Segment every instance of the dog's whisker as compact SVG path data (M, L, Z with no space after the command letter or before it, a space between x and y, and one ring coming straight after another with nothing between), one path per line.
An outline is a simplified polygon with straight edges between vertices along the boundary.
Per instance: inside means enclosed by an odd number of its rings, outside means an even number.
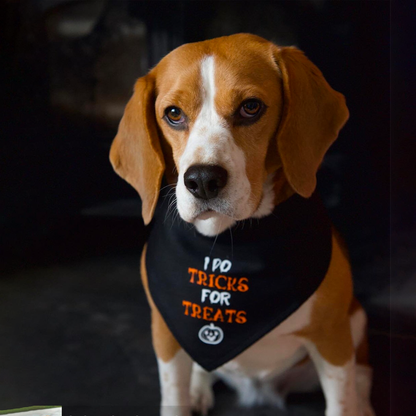
M176 198L176 194L172 194L169 199L168 206L165 216L164 223L174 214L177 200ZM177 213L177 210L176 211Z
M171 213L171 225L170 229L172 229L175 223L176 218L177 214L177 211L172 210Z
M168 217L176 203L176 195L175 193L171 193L173 194L169 195L169 199L167 202L168 205L167 210L165 215L165 219L168 218Z
M233 260L233 236L231 227L229 228L231 240L231 260Z
M173 218L175 212L174 209L172 209L168 212L167 213L165 218L165 222L168 221L168 220Z
M168 202L169 206L171 205L172 201L173 199L173 201L177 198L175 198L176 196L174 192L173 194L169 195L169 200Z
M173 225L174 223L175 225L176 220L179 224L181 220L181 219L179 215L179 211L178 213L177 209L174 215L174 217L172 223L172 227Z
M165 198L169 197L169 201L172 197L172 196L176 195L175 189L171 189L173 190L169 190L167 194L164 196Z
M175 184L168 184L161 188L159 192L159 193L165 189L168 188L175 189L177 184L178 183L173 183ZM171 191L170 189L169 193Z
M164 222L164 224L168 221L170 216L172 215L172 211L167 211L165 215Z
M171 195L169 199L168 206L169 209L176 204L177 200L176 195L174 194L172 195Z

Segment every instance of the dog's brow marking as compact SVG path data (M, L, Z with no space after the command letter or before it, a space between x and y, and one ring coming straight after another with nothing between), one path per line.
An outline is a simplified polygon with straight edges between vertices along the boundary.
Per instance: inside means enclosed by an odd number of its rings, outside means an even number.
M210 56L202 60L201 67L202 86L204 93L205 97L204 103L203 110L209 114L210 118L213 122L215 118L216 120L215 104L214 102L216 89L215 86L215 74L214 57Z

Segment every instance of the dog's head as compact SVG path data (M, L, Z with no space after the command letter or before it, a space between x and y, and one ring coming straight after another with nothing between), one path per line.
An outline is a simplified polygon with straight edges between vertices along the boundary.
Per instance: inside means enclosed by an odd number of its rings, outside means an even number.
M296 48L280 47L254 35L239 34L196 43L183 45L170 53L148 74L137 81L133 95L127 106L111 149L110 158L115 171L138 191L142 200L142 214L146 224L150 222L158 199L163 174L166 170L168 181L176 183L177 208L182 219L195 225L198 230L207 235L214 235L233 225L235 221L270 213L276 200L271 180L279 180L280 184L287 183L293 191L305 197L312 195L316 185L316 172L327 150L348 118L344 97L329 86L319 69ZM276 191L284 188L273 186Z

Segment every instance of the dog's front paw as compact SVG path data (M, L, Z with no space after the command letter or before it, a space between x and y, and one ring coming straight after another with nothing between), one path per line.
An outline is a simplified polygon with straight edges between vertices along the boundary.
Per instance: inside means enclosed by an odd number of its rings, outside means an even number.
M213 379L213 375L205 371L201 368L196 368L194 367L191 380L190 396L191 400L191 404L192 410L203 416L208 415L208 411L214 406L214 395L212 387Z
M191 416L191 409L187 406L161 406L160 411L160 416Z
M207 416L209 411L214 405L214 395L211 386L201 386L198 388L191 389L191 400L192 410L203 416Z

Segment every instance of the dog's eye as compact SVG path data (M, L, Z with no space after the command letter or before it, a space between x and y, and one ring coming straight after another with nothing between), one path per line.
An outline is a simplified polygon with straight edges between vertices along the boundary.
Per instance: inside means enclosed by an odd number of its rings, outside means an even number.
M246 118L250 118L256 116L260 111L262 107L262 106L261 102L257 100L252 99L247 101L240 107L240 109L239 113L242 117Z
M183 123L185 120L183 113L181 109L177 107L173 106L169 107L165 110L165 114L168 120L171 124L177 125Z

